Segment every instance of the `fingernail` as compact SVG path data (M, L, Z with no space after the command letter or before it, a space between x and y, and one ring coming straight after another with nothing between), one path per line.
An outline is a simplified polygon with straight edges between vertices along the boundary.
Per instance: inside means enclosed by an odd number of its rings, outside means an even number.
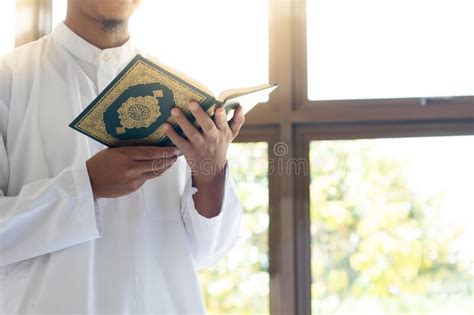
M173 116L178 116L179 114L179 110L177 108L173 108L171 112Z
M165 123L163 127L165 130L165 131L169 131L171 128L169 124L167 123Z
M216 110L216 114L219 115L223 115L225 111L224 110L223 108L220 108Z
M195 110L198 108L198 104L196 102L192 102L189 104L189 108L194 111Z

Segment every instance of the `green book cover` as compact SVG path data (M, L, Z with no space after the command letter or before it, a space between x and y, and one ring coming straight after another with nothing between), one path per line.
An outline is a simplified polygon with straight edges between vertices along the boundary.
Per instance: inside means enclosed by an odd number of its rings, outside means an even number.
M164 121L170 123L180 135L184 134L171 115L171 108L176 107L180 108L191 122L195 124L195 119L188 108L188 104L192 101L197 101L212 117L217 106L223 106L228 112L238 104L245 104L244 112L248 111L275 89L277 85L264 85L252 88L225 91L218 99L198 87L198 83L175 74L138 54L117 76L69 126L109 147L145 145L156 146L168 146L173 144L166 135L163 126Z
M172 124L181 135L182 131L171 116L171 109L176 106L182 110L193 123L194 119L188 108L189 101L196 100L205 110L209 110L216 102L215 98L140 55L137 55L118 75L94 100L69 126L78 131L110 147L115 147L135 145L167 146L172 144L166 135L162 126L165 121Z

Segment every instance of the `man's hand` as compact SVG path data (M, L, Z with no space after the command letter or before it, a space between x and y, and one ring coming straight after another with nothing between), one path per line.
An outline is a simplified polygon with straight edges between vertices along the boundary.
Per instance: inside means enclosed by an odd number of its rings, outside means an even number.
M174 164L180 151L175 147L122 147L118 148L106 149L96 154L86 162L88 172L94 194L94 198L111 198L120 197L131 193L137 190L148 180L159 176L162 174Z
M243 108L239 106L235 111L232 120L228 122L224 108L220 108L216 110L214 120L195 102L190 102L189 107L202 130L199 130L189 121L181 110L177 108L172 109L172 115L183 131L187 138L186 139L177 134L169 123L165 125L166 134L179 149L183 152L192 171L193 181L193 185L198 188L198 192L194 197L197 210L203 215L207 217L212 217L217 215L221 207L224 192L225 174L225 170L227 162L227 151L230 144L238 134L244 122Z
M204 182L211 182L215 176L224 172L226 166L228 146L238 134L244 122L244 116L240 105L236 110L233 119L228 123L224 108L220 108L215 111L215 115L214 122L211 118L196 102L190 102L189 107L202 130L199 130L189 121L181 110L177 108L172 109L172 114L188 139L179 136L169 124L165 125L166 134L178 148L182 150L193 172L193 180Z

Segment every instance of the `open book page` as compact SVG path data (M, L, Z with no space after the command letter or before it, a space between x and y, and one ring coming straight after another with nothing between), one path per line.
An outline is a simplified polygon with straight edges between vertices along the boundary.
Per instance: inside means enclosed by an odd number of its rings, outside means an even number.
M277 85L270 85L266 84L261 86L258 88L243 89L233 90L236 91L241 91L239 92L235 92L226 97L223 106L228 114L235 109L238 105L242 106L244 115L250 111L250 110L258 104L265 101L269 96L277 87ZM229 119L232 118L232 114L227 116Z
M221 93L219 97L217 99L219 102L224 103L230 99L234 99L241 96L252 93L268 89L270 89L276 85L267 84L263 84L261 85L244 88L240 88L227 90Z
M156 58L155 57L140 51L140 54L144 57L148 59L155 64L169 72L178 77L184 81L210 95L210 96L214 96L213 95L212 91L203 84L189 77L183 73L171 68L167 66L162 63Z

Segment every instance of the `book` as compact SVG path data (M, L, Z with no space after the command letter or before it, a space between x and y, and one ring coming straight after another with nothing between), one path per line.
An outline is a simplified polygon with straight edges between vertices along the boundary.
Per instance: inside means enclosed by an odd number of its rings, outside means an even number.
M171 115L171 109L175 107L180 108L191 122L198 126L188 107L191 101L197 101L203 109L212 117L216 108L223 107L227 113L232 112L240 103L245 114L258 104L268 98L269 94L277 88L277 84L266 84L247 88L227 90L216 97L202 84L184 75L168 68L151 59L138 54L86 108L70 123L70 127L96 140L109 147L145 145L154 146L168 146L173 145L163 129L163 124L168 121L179 134L183 135L182 130Z

